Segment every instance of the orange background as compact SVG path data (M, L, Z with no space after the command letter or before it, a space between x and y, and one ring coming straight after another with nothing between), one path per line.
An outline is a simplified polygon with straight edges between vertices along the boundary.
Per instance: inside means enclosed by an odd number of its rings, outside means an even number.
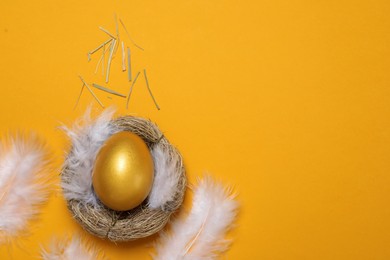
M63 123L70 125L92 102L98 112L99 107L88 93L84 92L77 110L73 110L81 85L77 75L82 75L89 82L104 83L102 76L93 74L98 56L88 63L86 53L108 37L97 28L102 26L115 33L114 12L122 19L136 42L144 48L144 53L133 47L133 72L147 68L150 85L162 111L157 111L142 79L134 88L129 110L125 110L124 101L118 97L108 98L106 93L95 91L105 105L117 104L120 114L134 114L152 119L162 128L167 137L182 151L191 183L206 170L225 183L233 185L240 194L241 211L235 230L230 234L235 242L225 256L229 259L390 259L390 86L390 1L286 1L188 0L156 1L29 1L1 0L0 5L0 133L18 129L34 130L47 139L59 169L69 142L57 127ZM83 232L68 213L60 191L51 197L38 220L30 224L30 234L9 250L14 259L35 259L39 254L39 245L47 246L53 238ZM150 244L155 238L117 245L84 235L111 259L149 259ZM125 94L129 89L126 74L121 72L118 55L113 64L109 87ZM4 245L0 250L1 260L10 257ZM187 197L185 207L192 205Z

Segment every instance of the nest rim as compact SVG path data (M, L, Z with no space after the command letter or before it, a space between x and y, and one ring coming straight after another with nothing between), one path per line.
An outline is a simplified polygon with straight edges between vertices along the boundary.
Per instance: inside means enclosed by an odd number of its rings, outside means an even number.
M149 120L140 117L132 116L123 116L109 121L121 131L128 131L138 135L144 140L150 151L154 146L159 145L167 154L167 156L175 156L179 159L175 169L180 175L174 199L166 202L160 209L152 209L147 206L147 199L137 207L128 211L116 211L108 208L99 201L99 206L97 207L90 204L83 203L76 199L67 200L67 206L76 221L81 225L83 229L95 236L115 242L125 242L147 237L152 235L158 232L165 227L169 220L171 215L180 207L183 201L187 182L182 157L180 153L167 139L157 126ZM67 168L62 168L61 175L67 174Z

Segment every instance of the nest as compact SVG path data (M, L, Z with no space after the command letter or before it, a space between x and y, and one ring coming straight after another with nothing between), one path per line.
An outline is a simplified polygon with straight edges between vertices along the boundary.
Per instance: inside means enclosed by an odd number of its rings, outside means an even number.
M169 220L170 216L179 208L182 203L186 186L186 181L185 172L181 156L177 149L171 145L155 124L147 120L141 118L130 116L126 116L111 120L110 124L112 124L120 130L134 133L141 137L146 143L150 149L158 145L164 152L165 156L175 157L176 161L175 170L180 176L175 195L173 200L166 202L161 208L157 209L149 208L146 199L140 206L128 211L115 211L108 208L99 202L99 207L73 199L67 200L67 205L73 216L86 231L98 237L115 241L129 241L149 236L161 230ZM69 178L70 171L65 166L62 170L62 180ZM70 154L73 152L71 148Z

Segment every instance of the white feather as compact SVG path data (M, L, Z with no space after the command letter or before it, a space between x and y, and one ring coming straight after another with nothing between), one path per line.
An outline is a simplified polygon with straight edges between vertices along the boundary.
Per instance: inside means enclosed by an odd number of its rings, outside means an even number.
M200 180L194 190L193 205L191 210L185 219L178 218L171 223L171 233L162 232L160 241L156 246L156 255L154 259L164 260L167 259L171 260L214 259L221 253L228 249L229 241L225 239L226 232L231 228L236 216L238 208L238 204L231 193L230 189L226 189L221 183L215 181L210 176Z
M53 241L48 251L44 249L41 250L41 255L44 260L90 260L103 259L103 257L99 251L87 244L82 242L79 236L75 236L69 241L60 242L58 241Z
M20 135L3 140L0 146L0 237L7 240L18 235L25 230L28 221L36 217L39 210L39 206L46 201L49 193L48 187L50 178L48 166L48 154L45 147L34 134L28 137Z
M71 129L63 126L63 128L71 140L72 144L72 152L67 157L64 166L71 172L68 179L63 180L61 184L63 189L64 195L67 200L73 199L97 206L98 205L96 197L93 192L92 185L92 172L95 159L99 150L106 139L110 136L118 131L110 122L115 112L115 108L109 108L105 110L94 120L92 120L90 114L92 109L88 108L81 122L76 122Z
M176 167L180 158L176 156L171 156L166 154L160 146L156 145L152 150L152 155L154 162L155 174L152 189L149 196L148 201L148 207L155 209L159 208L164 209L165 202L172 201L177 190L177 186L179 181L180 175Z

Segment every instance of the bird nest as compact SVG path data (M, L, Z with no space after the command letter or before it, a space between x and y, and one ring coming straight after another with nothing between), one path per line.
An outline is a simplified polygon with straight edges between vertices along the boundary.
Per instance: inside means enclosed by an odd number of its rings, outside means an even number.
M151 206L149 202L149 196L140 206L128 211L117 211L107 208L96 198L92 198L93 203L84 200L84 197L70 196L69 189L69 185L76 182L81 182L76 179L79 174L76 170L72 168L84 162L76 162L80 148L80 143L75 144L74 139L71 147L64 164L61 175L61 180L67 205L73 216L86 231L98 237L115 241L129 241L149 236L161 230L169 220L170 216L179 208L182 203L186 187L186 182L185 171L181 155L176 148L171 145L155 124L150 121L138 117L128 116L113 119L108 120L108 126L117 129L114 131L128 131L138 135L145 141L152 155L155 164L157 159L161 161L161 158L166 161L154 170L155 180L166 171L170 171L177 176L177 181L173 187L172 195L169 201L165 201L160 205ZM160 152L160 158L156 158L153 152L157 147ZM159 192L158 187L152 186L152 192L158 196ZM96 196L93 192L93 188L89 187L92 191L91 196ZM87 174L92 178L92 172ZM92 139L88 135L85 139ZM93 128L88 131L93 132ZM71 134L67 134L72 138Z

